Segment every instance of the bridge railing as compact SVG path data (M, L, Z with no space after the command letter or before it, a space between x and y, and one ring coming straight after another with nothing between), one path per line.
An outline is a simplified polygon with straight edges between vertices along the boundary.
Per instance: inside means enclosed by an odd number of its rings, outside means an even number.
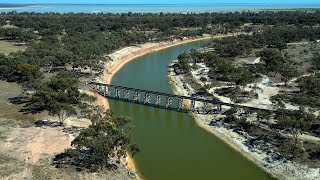
M187 96L183 96L154 91L147 90L122 86L108 84L96 82L88 82L87 84L91 86L94 89L98 91L101 95L118 100L122 99L126 101L132 101L138 103L140 99L141 93L143 93L143 105L151 105L150 98L152 94L154 98L154 104L156 107L160 107L161 96L166 97L165 104L166 109L172 108L172 98L178 99L178 110L181 110L183 105L183 101L189 101L189 111L196 111L196 102L200 102L203 103L203 108L204 112L208 113L213 112L222 112L222 106L235 107L247 109L256 111L263 110L263 111L276 112L275 110L266 109L255 107L248 106L237 104L221 102L221 101L214 99L206 99L198 97ZM212 105L217 107L214 109L208 109L208 105ZM131 100L130 92L134 92ZM111 89L113 89L114 95L111 95ZM120 91L124 92L122 97Z

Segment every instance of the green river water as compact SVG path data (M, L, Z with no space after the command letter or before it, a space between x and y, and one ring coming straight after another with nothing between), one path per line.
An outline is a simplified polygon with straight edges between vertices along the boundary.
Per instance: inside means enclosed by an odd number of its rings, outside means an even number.
M191 117L186 114L172 111L117 101L109 100L111 110L117 114L131 117L133 126L132 133L133 142L139 144L141 152L134 156L134 160L139 172L145 179L152 180L204 180L208 179L253 180L271 179L271 177L251 162L232 149L216 137L199 127L197 125ZM209 41L199 41L177 46L146 55L128 63L115 74L111 84L115 84L125 86L169 93L173 93L167 79L167 67L170 62L183 52L188 51L192 48L198 48Z

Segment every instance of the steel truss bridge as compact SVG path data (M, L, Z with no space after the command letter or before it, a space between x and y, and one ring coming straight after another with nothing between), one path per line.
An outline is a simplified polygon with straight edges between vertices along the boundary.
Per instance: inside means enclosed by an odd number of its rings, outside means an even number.
M277 111L272 110L260 108L230 103L226 103L215 99L207 99L196 97L175 95L171 94L134 88L123 86L113 85L96 82L89 82L85 84L87 84L96 91L103 96L107 98L117 100L134 103L141 104L148 106L152 106L158 108L167 109L185 112L195 112L199 113L208 114L218 113L222 111L222 106L234 107L241 108L253 111L267 111L272 113ZM183 101L189 101L189 106L187 109L183 108ZM200 111L196 107L196 103L202 103L203 105ZM174 99L177 102L176 105L173 102ZM162 98L165 98L164 102L162 102Z

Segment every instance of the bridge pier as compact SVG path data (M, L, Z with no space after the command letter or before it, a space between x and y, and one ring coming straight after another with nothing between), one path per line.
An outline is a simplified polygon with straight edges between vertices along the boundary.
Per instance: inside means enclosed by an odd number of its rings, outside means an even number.
M109 97L111 92L110 93L110 88L106 86L105 92L105 96L108 97Z
M115 89L115 97L116 99L120 99L120 93L118 88L116 86Z
M190 111L194 112L195 110L195 100L191 100L190 109Z
M166 109L171 108L170 106L172 103L171 97L168 97L167 95L166 104Z
M124 95L124 99L128 102L129 101L129 97L130 95L128 89L125 89Z
M208 113L208 103L205 102L204 105L204 111L207 115Z
M150 104L150 97L149 93L145 93L144 100L144 104L146 105Z
M178 100L178 111L181 111L183 106L183 100L184 99L180 98Z
M134 97L134 102L137 103L139 102L140 96L139 92L136 90L134 92L133 99Z
M106 96L107 92L107 86L105 85L103 85L104 89L103 87L103 96Z
M217 107L217 112L221 112L222 110L222 108L221 104L218 104Z
M155 97L154 103L156 107L160 107L161 100L161 96L166 97L166 101L165 106L167 109L171 108L172 104L171 98L178 98L178 110L181 111L183 107L183 100L187 100L190 101L190 106L189 111L193 112L197 111L199 114L199 110L201 107L197 108L195 103L199 102L203 103L203 111L208 114L209 113L218 113L223 111L222 106L240 107L246 109L246 111L257 110L263 110L268 111L271 113L275 113L275 111L266 109L262 109L257 107L252 107L238 104L224 103L220 101L213 100L202 98L186 96L182 96L169 94L155 91L150 91L146 90L127 87L123 86L119 86L107 84L103 84L98 82L87 82L90 88L102 95L108 97L113 97L119 100L121 91L124 90L124 94L123 95L125 100L129 102L130 96L130 90L133 94L133 99L135 103L140 103L140 93L144 93L145 96L143 101L145 105L150 104L150 94ZM209 108L212 106L207 107L210 103L217 108ZM115 92L113 96L113 87Z
M161 100L160 95L156 95L155 104L156 107L159 107L161 102Z

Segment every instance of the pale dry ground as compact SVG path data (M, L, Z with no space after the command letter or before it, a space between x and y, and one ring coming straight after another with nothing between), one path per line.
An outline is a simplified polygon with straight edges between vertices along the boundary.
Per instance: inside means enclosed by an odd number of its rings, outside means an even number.
M14 44L16 43L4 40L0 40L0 53L2 53L6 55L10 54L12 52L24 51L27 47L25 46L18 46Z
M142 44L135 46L126 47L116 51L106 56L106 57L110 57L111 61L106 64L103 76L99 77L99 82L103 83L110 84L113 76L119 70L127 63L135 59L144 55L164 49L183 44L191 42L214 38L220 38L242 34L241 33L237 34L217 35L213 37L209 35L203 35L203 37L193 38L185 38L182 40L177 40L165 42L152 43L148 43ZM109 105L105 98L96 93L91 95L97 96L97 104L102 105L103 109L109 109ZM129 156L127 156L127 160L126 164L128 169L135 172L137 171L135 167L134 160ZM135 177L139 178L138 176Z
M1 124L0 129L0 142L5 145L0 150L0 160L4 171L0 172L0 177L14 179L19 179L31 177L35 178L56 177L56 178L63 177L67 179L75 179L79 178L92 179L99 179L99 177L109 177L106 179L119 179L114 177L120 177L121 180L130 178L124 169L117 173L112 172L107 175L102 174L78 173L78 174L71 171L67 175L62 171L51 166L50 162L54 155L62 152L67 148L71 148L71 141L75 138L71 135L63 132L63 128L61 127L56 128L46 127L35 127L33 124L34 120L45 119L52 121L56 121L56 118L50 118L46 115L41 116L29 115L25 115L17 111L23 106L10 104L7 98L16 97L21 93L21 87L12 83L1 82L0 91L9 93L1 93L2 97L0 103L1 110L0 111L1 116L0 121ZM168 43L164 45L154 44L153 46L143 45L139 52L137 52L132 56L133 54L126 52L120 56L125 56L122 60L111 67L113 73L120 69L126 62L144 54L182 43L193 41L188 39L188 41ZM65 122L67 127L73 126L76 127L87 127L92 123L86 119L80 119L72 117L67 119ZM97 99L96 105L102 106L103 110L107 110L109 107L106 99L96 93L85 91L90 95L94 95ZM0 41L5 48L1 50L6 50L6 54L16 50L16 47L11 44L4 41ZM135 173L134 163L130 156L128 155L124 163L127 167L129 169ZM107 76L110 82L112 76ZM25 121L28 120L27 127Z
M199 126L216 136L227 144L234 149L238 151L250 160L273 175L281 179L296 180L308 179L312 180L316 179L320 179L320 172L319 168L310 168L304 165L299 164L290 162L281 162L283 161L270 162L266 161L267 154L257 149L249 149L244 143L246 140L246 138L230 130L223 127L214 126L210 125L211 121L214 121L224 116L221 115L205 115L193 114L194 119ZM168 77L171 82L170 84L172 85L175 93L179 95L189 96L196 91L188 84L186 84L183 75L175 75L172 69L169 69ZM276 90L272 87L269 88L266 84L270 80L265 78L259 84L263 90L263 91L259 93L259 99L255 102L250 102L246 104L254 107L262 103L269 105L269 99L271 95L275 95L278 90ZM230 102L230 98L219 96L215 94L220 100L226 102ZM301 138L306 139L310 139L310 136L305 135ZM199 77L195 77L196 81L200 84ZM193 76L197 76L198 72L192 72ZM196 106L200 107L200 104L196 104Z
M9 29L14 28L18 28L18 27L9 23L7 23L7 24L2 26L2 28Z
M107 63L105 67L105 72L104 70L103 76L99 77L99 81L102 83L110 84L113 76L119 70L127 63L137 58L150 53L171 47L190 42L202 40L211 38L211 36L205 35L204 37L198 38L194 38L182 40L177 40L168 42L150 43L143 44L135 46L126 47L116 51L111 54L105 56L111 58L111 62ZM103 110L109 109L109 105L107 100L103 97L97 93L87 92L87 93L96 97L97 99L97 105L102 106ZM128 169L135 174L135 178L141 179L137 173L137 170L135 166L134 161L130 155L128 155L125 162L127 169Z
M230 130L223 127L212 126L209 124L213 121L222 117L221 115L202 115L194 114L193 116L197 124L204 129L213 134L234 149L238 151L242 154L247 158L267 171L281 179L295 180L310 179L310 180L319 179L320 175L319 173L319 169L315 169L309 168L303 165L299 165L295 163L287 162L288 163L278 162L273 162L269 163L264 159L268 155L258 150L253 150L244 145L246 138ZM194 91L191 87L187 85L187 90L183 86L184 81L182 76L176 76L173 72L169 72L169 78L172 82L171 84L176 94L188 96L192 94Z
M8 113L4 111L0 111L6 115L0 118L1 125L0 128L0 143L5 145L0 150L0 161L4 171L0 171L0 177L11 179L42 179L50 177L68 179L130 179L125 169L116 173L114 172L98 174L86 173L78 173L74 171L55 169L50 163L54 155L63 152L65 148L70 148L71 142L74 138L72 135L67 134L62 131L62 127L58 128L53 128L49 127L43 128L34 126L31 120L44 118L48 120L48 117L26 116L20 113L16 114L20 121L15 120L15 117L10 117L22 106L18 106L8 103L7 99L11 97L15 97L19 95L22 89L17 88L17 90L14 94L10 94L1 101L0 104L10 109L14 106L12 113ZM179 41L141 45L138 49L133 50L129 47L116 52L120 58L107 67L111 73L111 74L105 72L105 77L102 78L104 82L110 82L113 74L117 72L124 64L142 55L166 48L193 41L210 38L209 36L197 39L190 39ZM109 108L107 101L102 97L96 93L87 92L97 97L97 101L96 105L102 106L104 110ZM69 126L76 126L74 125L87 126L91 124L85 120L81 120L78 122L74 122L74 119L71 118L66 121ZM129 169L135 173L134 163L130 156L127 156L125 163ZM2 50L6 50L6 54L16 50L12 45L8 50L9 45L2 41L3 46ZM0 91L1 92L12 92L10 87L12 84L5 83L1 87L8 87L9 91L7 90ZM21 121L26 119L29 117L30 121L27 126L25 122ZM0 52L1 50L1 40L0 42Z
M131 179L126 170L122 165L119 171L115 172L101 173L95 173L79 172L73 169L59 169L54 167L51 162L54 155L62 152L67 148L71 148L71 141L75 138L71 135L63 132L63 127L35 127L34 122L38 120L46 119L51 120L56 120L56 118L49 119L47 115L44 113L36 115L25 115L17 111L23 106L11 104L7 99L18 96L21 92L21 88L18 84L0 81L0 142L1 146L0 151L0 179L116 179ZM85 119L73 118L66 119L66 126L71 126L86 127L92 123Z

